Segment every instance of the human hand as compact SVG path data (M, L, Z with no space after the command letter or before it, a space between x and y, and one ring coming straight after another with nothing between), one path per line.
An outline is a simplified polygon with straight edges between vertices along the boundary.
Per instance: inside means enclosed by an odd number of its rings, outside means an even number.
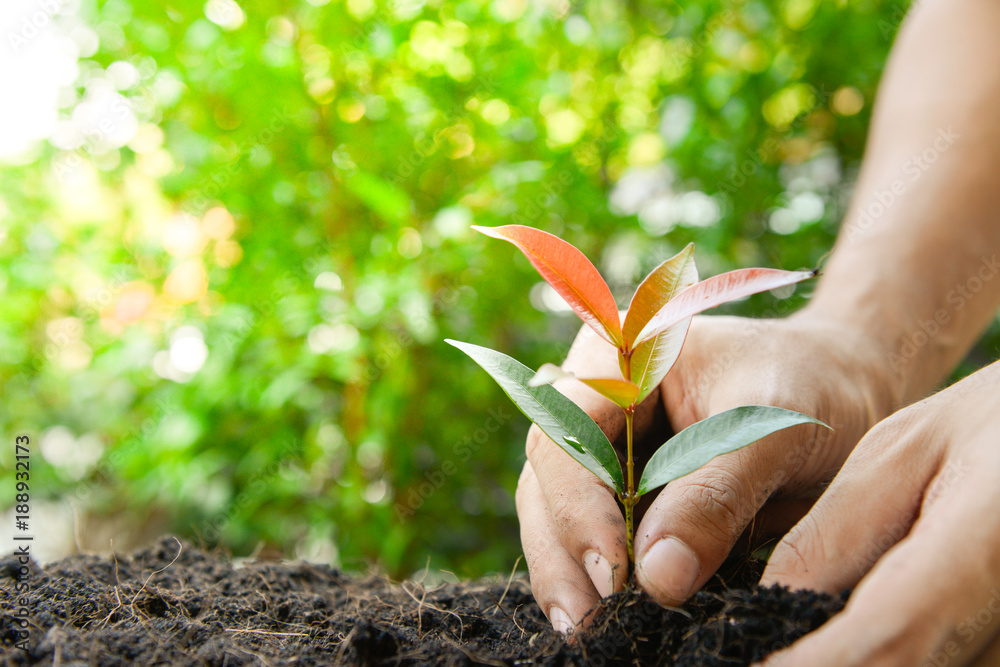
M999 361L934 396L898 412L869 431L813 509L789 532L773 553L761 583L838 592L858 584L844 611L818 630L765 661L768 667L801 665L849 667L855 665L956 667L969 664L996 665L1000 657L1000 486L1000 368Z
M775 405L814 416L836 428L835 434L805 425L779 432L750 447L716 459L698 471L665 487L646 509L636 533L637 578L640 585L663 604L677 605L704 584L721 564L745 528L771 496L784 496L786 501L774 504L768 517L791 516L776 527L786 528L798 519L866 430L892 408L887 382L876 372L882 358L855 334L803 316L780 320L753 320L729 317L696 317L679 360L660 387L636 410L635 427L638 442L647 439L654 449L669 436L664 415L676 431L727 409L749 404ZM603 597L624 587L628 574L625 525L613 492L575 462L537 429L529 431L526 461L516 495L522 540L536 600L559 631L569 631ZM588 377L613 376L619 373L614 349L584 327L563 366L566 370ZM592 416L614 442L624 426L620 410L584 385L569 379L555 385Z

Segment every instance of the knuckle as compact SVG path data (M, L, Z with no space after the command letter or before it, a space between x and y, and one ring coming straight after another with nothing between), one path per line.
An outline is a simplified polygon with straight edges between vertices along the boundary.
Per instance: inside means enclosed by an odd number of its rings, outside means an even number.
M536 424L532 424L528 432L526 439L525 449L528 462L534 462L535 464L543 458L546 449L550 446L551 442Z
M912 434L922 429L914 429L914 420L918 418L919 414L912 411L912 406L883 420L870 429L856 446L854 457L855 461L850 463L867 467L887 465L904 454L913 442Z
M701 527L708 530L719 540L725 542L732 542L742 530L750 517L743 511L745 494L741 484L731 476L715 475L689 483L685 499L696 516Z
M553 483L547 496L549 509L554 522L565 542L566 536L574 536L570 543L574 543L578 540L590 541L596 538L595 533L603 531L606 522L594 520L604 514L600 510L604 495L610 496L612 492L602 483L587 472L587 477L568 477Z
M863 438L861 442L868 448L874 452L881 452L888 448L891 444L898 441L904 434L904 429L903 425L896 415L882 421L875 425Z
M577 523L579 519L579 514L578 509L580 505L579 499L575 497L575 493L563 487L564 488L556 488L549 498L549 507L554 521L560 532L564 534L571 531Z
M926 408L927 400L925 400L906 407L879 422L868 431L863 440L875 445L886 447L894 443L904 440L908 440L911 433L922 430L927 416Z

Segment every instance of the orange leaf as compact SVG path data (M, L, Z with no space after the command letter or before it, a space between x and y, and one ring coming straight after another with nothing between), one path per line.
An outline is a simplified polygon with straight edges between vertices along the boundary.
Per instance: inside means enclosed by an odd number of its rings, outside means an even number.
M814 272L796 272L762 268L751 268L738 270L718 275L696 284L680 292L656 313L646 324L636 337L636 346L658 335L675 324L698 313L738 298L796 283L814 276Z
M520 225L508 225L490 228L477 226L471 227L486 235L511 242L521 250L540 274L571 307L585 323L589 325L600 335L618 348L623 345L620 316L611 291L592 263L575 247L553 235L533 228Z
M629 306L623 325L623 335L626 345L630 348L637 335L652 317L671 299L679 292L698 282L698 275L693 256L694 243L690 243L680 253L662 263L648 275L638 287Z
M639 394L639 386L623 379L609 378L580 378L552 364L547 363L542 365L534 376L528 383L529 388L552 383L561 378L572 377L590 387L622 408L626 408L634 404Z
M693 255L694 244L690 244L679 253L659 266L646 277L636 290L623 324L623 335L627 346L631 348L636 336L650 319L675 295L698 282L698 274ZM638 398L639 402L651 393L675 363L685 339L690 322L688 318L633 348L629 360L628 376L640 389ZM620 357L620 361L625 372L624 359Z

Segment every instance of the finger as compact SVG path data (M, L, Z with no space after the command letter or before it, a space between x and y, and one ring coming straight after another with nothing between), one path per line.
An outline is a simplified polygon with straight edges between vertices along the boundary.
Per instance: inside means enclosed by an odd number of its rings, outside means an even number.
M835 593L854 586L884 553L907 534L918 513L922 494L939 467L940 449L927 446L907 433L926 433L925 426L914 422L924 418L912 410L906 410L874 427L862 441L812 510L781 540L770 557L761 585L780 584L794 589L808 588Z
M531 588L537 603L549 619L555 629L564 634L571 632L585 617L586 613L600 601L600 596L587 572L580 564L560 543L557 529L548 509L546 501L530 463L526 463L519 481L515 497L520 524L521 542L529 572Z
M628 559L625 536L625 524L613 491L575 461L534 425L529 432L526 445L527 457L548 509L548 516L555 528L554 534L563 548L590 576L596 591L604 597L622 589L628 577ZM620 374L616 351L600 338L588 327L584 327L574 343L563 368L582 375L614 377ZM569 377L554 384L555 388L571 399L592 417L613 442L624 429L624 417L620 408L587 386ZM636 410L635 421L636 434L641 435L655 423L655 411L660 405L658 391L654 391Z
M996 511L995 481L990 477L1000 464L1000 457L991 453L991 461L970 468L961 481L940 492L931 506L926 507L909 535L887 552L854 592L845 610L837 617L785 651L775 654L765 664L769 667L789 667L793 665L939 665L954 667L970 664L996 640L1000 624L1000 517Z
M636 575L638 583L661 604L677 606L702 586L720 566L742 533L772 493L788 479L801 458L795 453L822 444L828 436L809 425L800 425L771 436L749 447L714 459L704 467L665 486L642 519L636 534Z
M624 520L617 504L614 492L590 472L581 466L534 427L529 433L527 450L530 473L546 511L546 519L550 522L551 532L548 538L559 543L561 551L568 554L578 568L582 568L588 574L597 593L603 598L622 589L629 573Z

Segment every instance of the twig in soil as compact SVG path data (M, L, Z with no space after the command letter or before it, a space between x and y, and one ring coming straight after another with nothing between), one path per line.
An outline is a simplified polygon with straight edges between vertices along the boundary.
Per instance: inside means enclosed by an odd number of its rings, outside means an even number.
M513 567L505 589L499 600L496 603L496 607L499 609L510 587L518 565L521 559L519 555Z
M247 633L274 636L293 636L307 637L311 636L307 633L278 632L252 629L223 628L224 632L241 633Z
M512 622L518 629L521 633L522 639L527 632L517 623L516 618L516 612L524 605L518 605L515 609L511 617Z
M395 610L400 620L405 614L401 607L384 601L377 595L373 595L372 598L379 604L385 607ZM361 605L361 601L353 597L352 600L355 604L355 611L360 613Z
M495 615L497 609L509 620L515 625L521 633L522 638L526 633L524 629L516 622L515 618L517 610L521 605L516 608L513 615L507 614L502 607L502 603L511 586L516 569L520 561L520 555L515 563L505 589L499 600L495 598L489 588L486 589L487 594L494 600L494 607L490 612Z
M70 506L73 513L73 536L75 552L79 554L82 553L81 547L80 530L80 525L81 523L78 508L72 501L67 500L67 502Z
M350 632L340 643L338 651L334 661L334 665L344 664L343 662L347 648L348 648L357 631L357 625L355 625Z
M148 582L153 576L166 570L172 566L179 558L183 550L183 546L175 536L174 539L178 546L178 552L172 560L172 561L162 568L154 571L149 574L143 582L142 586L139 590L133 597L130 603L130 605L134 606L135 601L145 588Z
M250 650L245 647L237 646L234 646L224 649L225 660L223 664L223 667L229 664L230 651L233 651L233 656L235 659L237 652L256 659L255 665L256 664L264 665L266 667L276 664L270 661L267 656L265 656ZM245 664L242 660L239 664Z
M255 570L254 572L262 581L269 592L274 592L269 582L266 577L265 578L261 572Z
M117 602L116 607L110 610L103 622L103 627L106 627L110 619L118 609L122 608L123 606L119 592L121 587L117 557L113 545L113 539L110 540L111 554L115 567L115 576L117 584L113 589Z
M461 643L446 635L442 634L441 638L443 642L462 652L467 658L475 664L486 665L490 665L498 667L504 667L505 663L487 658L476 654L465 647Z
M423 582L429 574L430 564L430 556L428 556L425 566L419 579L415 579L414 582L415 583L422 586Z
M516 608L513 616L506 613L499 604L502 602L503 597L498 601L488 590L487 592L493 600L496 605L492 611L494 614L497 609L520 630L522 638L526 634L524 630L516 621L514 617L521 604Z
M103 627L106 627L112 616L120 609L124 608L126 605L122 602L121 593L124 587L120 580L118 563L112 540L111 543L112 557L115 565L115 574L117 585L113 587L114 595L117 602L116 606L110 610L103 622ZM133 618L140 616L135 609L135 603L139 596L144 590L150 579L155 575L164 571L173 565L178 560L183 550L183 546L175 536L174 539L178 546L178 552L171 562L161 569L152 572L147 576L139 590L132 597L128 605ZM149 618L142 614L143 618Z
M117 600L117 604L115 608L111 609L106 617L103 622L103 626L101 627L106 627L110 619L115 613L119 609L123 607L123 606L119 592L119 588L117 585L114 589L114 594Z
M419 601L416 597L406 586L404 581L400 586L418 605L417 611L418 625L418 633L422 633L422 617L421 610L423 606L427 606L428 608L443 614L447 614L455 617L460 622L460 637L464 637L464 623L459 615L453 611L442 609L424 601L428 592L425 589Z

